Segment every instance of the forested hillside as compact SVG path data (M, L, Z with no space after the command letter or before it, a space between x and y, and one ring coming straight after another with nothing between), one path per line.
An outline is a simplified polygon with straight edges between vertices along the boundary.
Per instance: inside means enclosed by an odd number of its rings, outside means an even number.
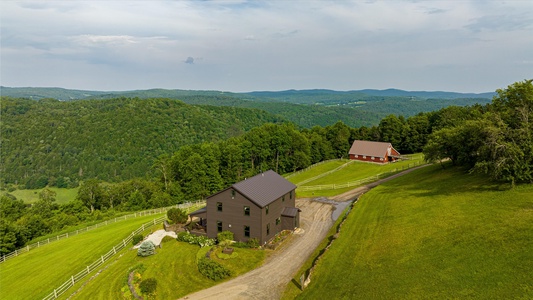
M144 176L152 172L151 164L155 158L164 153L172 153L184 145L210 141L216 141L239 135L248 130L268 122L282 122L282 119L260 110L229 107L197 106L189 105L180 101L164 99L117 99L63 102L48 99L37 101L2 97L1 102L2 123L1 130L2 139L1 172L3 182L26 184L27 188L42 187L48 185L69 186L79 180L96 177L108 181L117 181Z

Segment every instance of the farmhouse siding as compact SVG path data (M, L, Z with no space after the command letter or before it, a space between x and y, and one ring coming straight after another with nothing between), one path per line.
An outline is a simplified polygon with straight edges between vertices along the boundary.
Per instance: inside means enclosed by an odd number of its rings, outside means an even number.
M210 198L207 202L207 235L211 238L216 238L218 233L217 221L222 222L222 230L228 230L234 233L234 239L237 241L248 241L249 238L244 236L244 226L250 226L250 238L257 238L261 240L262 231L261 228L261 221L262 209L244 196L232 188L228 188ZM246 216L244 213L244 206L250 207L250 215ZM218 211L217 203L222 203L222 212ZM231 195L234 190L234 196Z

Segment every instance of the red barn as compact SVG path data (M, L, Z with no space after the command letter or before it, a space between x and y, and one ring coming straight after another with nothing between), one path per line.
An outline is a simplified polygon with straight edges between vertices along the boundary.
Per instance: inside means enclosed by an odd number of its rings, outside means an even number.
M391 143L383 142L375 142L371 141L355 140L352 145L349 151L349 158L353 160L367 161L368 162L385 163L395 161L400 158L400 153L395 149L393 147Z

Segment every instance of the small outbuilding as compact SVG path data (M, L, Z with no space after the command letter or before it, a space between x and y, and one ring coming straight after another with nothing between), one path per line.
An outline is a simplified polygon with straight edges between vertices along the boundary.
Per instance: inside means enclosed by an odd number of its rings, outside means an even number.
M352 145L349 151L349 159L369 162L382 163L393 162L400 159L400 153L393 147L391 143L385 142L379 142L359 140L355 140Z

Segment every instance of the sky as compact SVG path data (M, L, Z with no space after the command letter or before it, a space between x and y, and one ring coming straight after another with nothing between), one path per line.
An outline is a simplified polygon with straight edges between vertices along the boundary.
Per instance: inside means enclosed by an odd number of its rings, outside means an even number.
M317 89L346 90L395 88L414 91L492 92L515 82L533 78L533 0L501 1L473 1L459 0L437 1L228 1L19 1L1 0L0 5L0 85L12 87L57 87L86 90L117 91L157 88L193 90L215 90L235 92Z

